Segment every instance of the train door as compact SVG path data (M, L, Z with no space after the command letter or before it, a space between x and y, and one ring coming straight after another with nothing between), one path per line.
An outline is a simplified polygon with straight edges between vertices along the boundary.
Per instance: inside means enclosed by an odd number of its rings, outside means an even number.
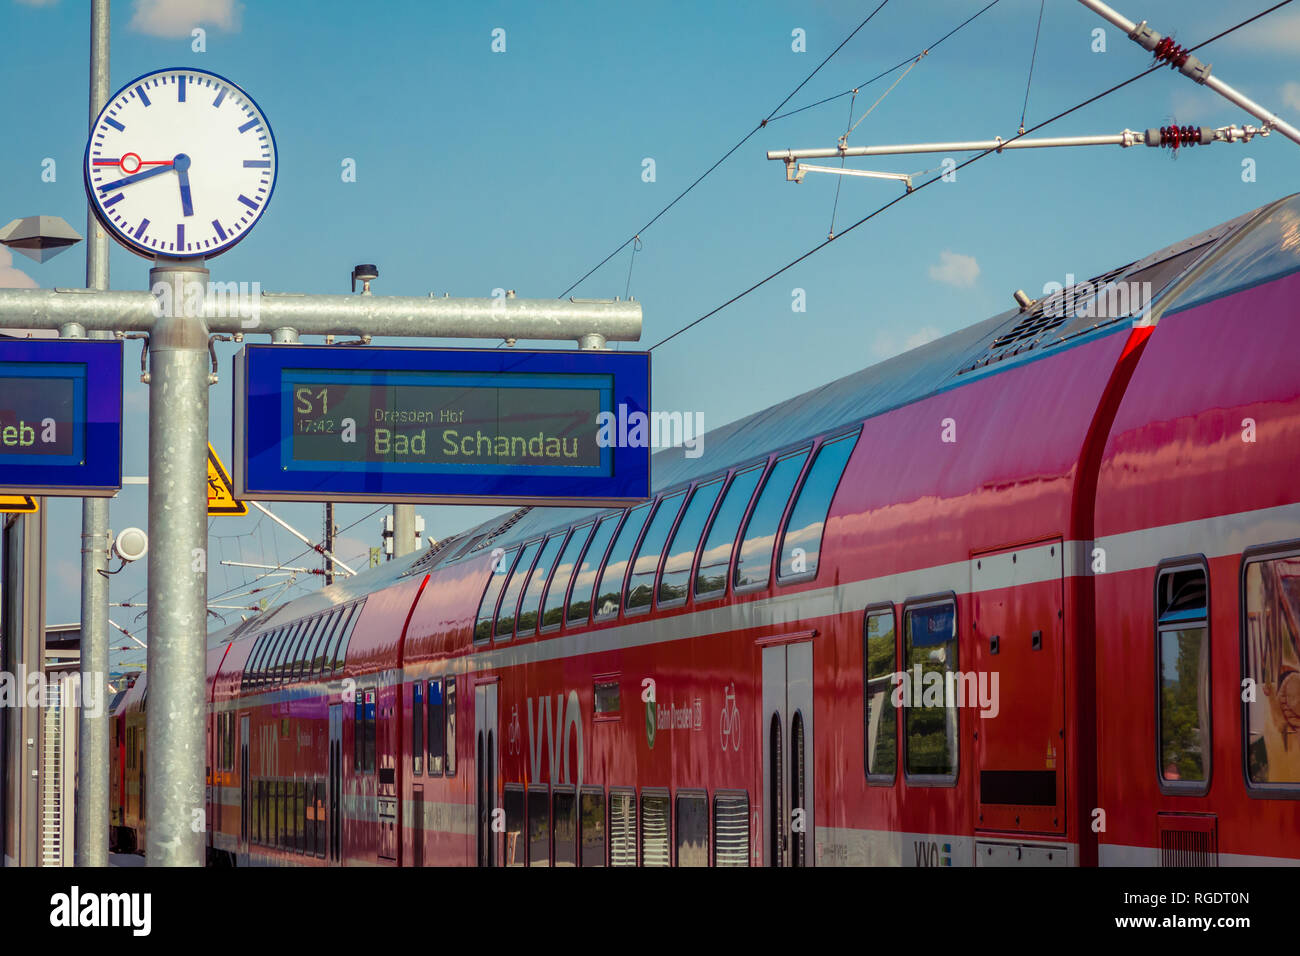
M398 730L397 711L398 689L393 686L377 690L377 723L376 732L378 751L377 776L378 855L381 861L397 861L399 810L397 771L397 738Z
M762 718L760 741L763 748L763 849L768 866L806 866L812 862L811 848L814 832L812 666L812 644L809 639L797 642L763 646L761 650Z
M498 713L497 699L498 685L494 682L475 687L475 737L477 812L477 865L486 867L495 866L498 858L496 834L493 829L493 817L497 802L497 783Z
M250 796L249 761L249 715L244 714L240 716L240 740L239 763L240 785L240 823L238 852L239 856L239 865L247 865L248 861L249 838L251 829L252 806Z
M970 776L976 791L977 829L1058 834L1065 833L1065 752L1063 679L1064 657L1063 586L1063 547L1060 540L972 555L972 652L969 665L975 672L974 688L966 681L964 704L973 730L976 773Z
M342 836L341 818L342 784L342 704L332 704L329 709L328 808L327 812L328 826L328 859L332 864L341 861Z

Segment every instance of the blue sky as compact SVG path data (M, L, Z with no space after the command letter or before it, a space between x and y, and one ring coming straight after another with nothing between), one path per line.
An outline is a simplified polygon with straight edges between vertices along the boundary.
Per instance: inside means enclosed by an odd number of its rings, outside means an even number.
M355 263L378 263L376 294L486 296L500 286L537 299L557 296L639 228L777 106L878 3L545 3L476 4L119 0L113 6L111 86L169 65L208 69L236 81L260 103L278 140L280 170L274 198L250 239L210 264L213 280L259 282L265 290L345 293ZM1177 157L1147 148L1029 151L989 157L905 201L653 353L655 407L702 413L709 429L1004 310L1018 287L1036 294L1046 282L1090 276L1300 189L1295 145L1277 134L1248 144L1201 147ZM765 150L833 145L849 123L849 97L770 123L647 231L629 285L646 310L642 347L649 346L827 238L837 178L813 175L796 187ZM60 215L84 233L86 211L80 169L87 125L88 3L0 0L1 87L0 222L32 214ZM852 144L1010 137L1019 123L1039 7L1034 0L1003 0L925 58L853 132ZM1148 55L1078 3L1050 0L1045 12L1026 121L1031 125L1146 68ZM786 105L789 110L846 90L926 47L988 0L892 0ZM1218 126L1255 120L1177 74L1164 69L1046 128L1041 135L1110 133L1173 123ZM1199 52L1222 78L1293 121L1300 115L1300 9L1287 8ZM252 578L217 563L229 559L278 564L303 547L257 516L213 520L209 584L214 600ZM1198 0L1119 0L1116 8L1189 45L1269 5ZM49 620L76 618L80 502L50 500ZM41 266L0 251L0 285L82 286L85 257L80 246ZM125 474L145 474L148 390L137 381L138 344L127 345ZM846 179L838 192L837 232L900 193L894 183ZM622 296L628 288L629 248L574 290L580 296ZM434 538L459 530L492 512L447 506L419 508ZM111 505L112 527L146 526L146 490L128 486ZM144 289L148 263L115 246L111 264L113 289ZM229 459L230 376L212 389L212 442ZM345 532L340 556L360 562L378 538L378 515ZM939 165L941 154L850 161L860 168L916 173ZM273 509L313 538L321 533L322 506L284 503ZM113 601L144 600L144 562L113 577ZM897 78L897 72L858 93L853 121ZM341 527L363 518L376 506L338 506ZM119 607L112 618L143 635L145 618ZM194 26L206 29L206 52L191 50ZM319 586L318 578L298 578L288 596ZM342 182L343 160L356 160L357 182ZM1105 26L1106 52L1093 52L1093 29ZM46 157L57 162L55 183L40 179ZM222 373L229 373L234 347L219 347ZM806 33L806 53L791 50L795 28ZM1245 158L1255 160L1256 181L1241 181ZM506 52L491 50L496 28L505 30ZM804 290L806 312L791 311L796 288ZM641 178L645 158L655 160L655 182Z

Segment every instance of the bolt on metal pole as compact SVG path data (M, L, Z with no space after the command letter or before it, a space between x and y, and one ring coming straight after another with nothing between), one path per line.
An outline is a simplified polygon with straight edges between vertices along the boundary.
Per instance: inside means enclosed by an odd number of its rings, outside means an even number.
M98 693L82 700L103 700L99 713L86 706L78 708L79 731L77 749L78 777L75 804L75 864L79 866L107 866L109 837L110 745L107 685L109 668L107 617L109 586L107 575L109 507L108 498L83 498L82 503L80 682L84 696L93 685ZM109 0L93 0L91 10L89 123L91 128L109 98ZM93 211L87 210L86 284L89 289L107 290L109 285L109 242ZM91 332L92 339L112 339L112 333Z
M148 631L146 733L148 752L145 786L148 811L146 858L148 866L203 866L205 861L205 729L207 473L209 363L202 300L210 276L201 259L157 260L150 274L150 287L170 286L172 307L156 320L150 332L149 477Z

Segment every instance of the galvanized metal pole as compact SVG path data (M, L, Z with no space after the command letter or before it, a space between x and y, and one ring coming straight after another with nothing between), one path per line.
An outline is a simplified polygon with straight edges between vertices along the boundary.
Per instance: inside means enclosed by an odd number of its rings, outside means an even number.
M148 639L147 667L149 690L146 711L146 804L148 811L146 859L149 866L202 866L205 861L205 722L207 486L208 400L209 364L206 327L200 306L209 276L202 259L158 260L150 273L150 287L171 286L171 309L155 321L150 332L149 470Z
M109 837L110 748L107 682L109 669L107 628L109 587L107 575L109 506L108 498L83 498L82 527L80 678L84 701L103 700L100 710L85 706L79 707L78 772L75 806L75 864L79 866L107 866ZM92 0L91 19L89 122L91 128L109 98L109 0ZM86 284L89 289L106 290L109 284L109 242L93 211L87 210ZM112 333L93 332L91 338L112 339ZM93 685L95 696L84 696Z
M411 504L394 504L392 508L393 518L393 555L395 559L415 551L415 506Z

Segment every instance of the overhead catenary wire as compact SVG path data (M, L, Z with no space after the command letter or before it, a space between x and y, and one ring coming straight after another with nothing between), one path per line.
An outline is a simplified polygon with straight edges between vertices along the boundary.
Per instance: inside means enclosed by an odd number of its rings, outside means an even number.
M893 66L877 74L870 79L858 84L854 87L779 115L771 117L769 122L774 122L820 106L856 92L880 80L905 66L923 53L932 52L940 45L976 19L997 4L1000 0L992 0L988 4L919 52L903 59Z
M1027 113L1027 107L1036 59L1036 54L1040 36L1043 17L1045 9L1045 0L1041 0L1039 16L1035 36L1025 94L1019 126L1019 134L1025 134L1024 124Z
M564 298L646 231L741 147L761 129L767 126L777 112L794 96L890 1L883 1L810 73L763 119L696 179L631 236L612 251L608 255L562 292L557 298Z
M827 239L711 310L652 345L646 351L652 351L690 330L821 250L835 240ZM1005 141L1009 143L1059 120L1157 71L1167 64L1158 61L1155 65L1019 133ZM840 238L894 206L918 193L923 189L943 179L941 175L928 180L887 202L848 227L835 238ZM1293 0L1282 1L1188 49L1188 53L1197 50L1224 37L1289 4ZM952 172L966 167L999 150L1000 147L987 149L952 167Z

